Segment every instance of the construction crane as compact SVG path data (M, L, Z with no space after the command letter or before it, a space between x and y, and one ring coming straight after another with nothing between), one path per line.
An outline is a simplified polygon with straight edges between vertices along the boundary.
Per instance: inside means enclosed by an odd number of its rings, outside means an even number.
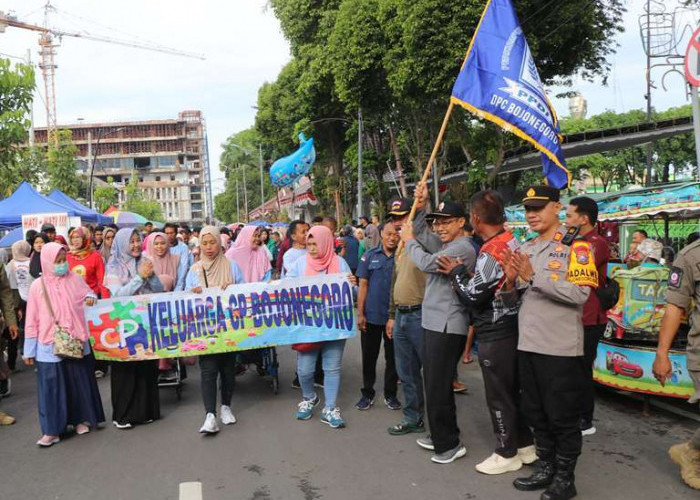
M43 75L46 114L47 118L47 144L53 143L54 147L58 146L55 81L55 71L57 67L55 63L56 48L60 45L61 38L66 36L154 51L178 56L194 58L204 60L204 55L181 51L149 42L139 42L109 37L94 35L87 32L71 32L48 27L48 13L56 10L48 0L44 7L44 26L40 26L22 22L15 17L0 11L0 33L4 33L7 26L39 32L40 59L39 66Z

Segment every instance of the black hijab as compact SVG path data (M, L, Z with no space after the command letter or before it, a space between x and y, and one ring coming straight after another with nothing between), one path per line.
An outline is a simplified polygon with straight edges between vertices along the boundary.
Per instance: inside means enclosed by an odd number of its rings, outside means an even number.
M44 233L37 233L34 237L30 243L32 247L32 252L30 260L30 272L31 276L35 278L39 278L42 274L41 259L40 252L33 251L34 243L37 238L41 238L45 244L49 243L49 237Z

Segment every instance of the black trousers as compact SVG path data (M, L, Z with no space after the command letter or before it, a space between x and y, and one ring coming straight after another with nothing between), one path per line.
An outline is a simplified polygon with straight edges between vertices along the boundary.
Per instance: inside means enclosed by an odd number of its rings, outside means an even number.
M520 412L520 380L518 370L518 335L512 336L498 340L479 343L479 362L483 375L486 400L497 442L496 453L502 457L509 458L516 456L518 448L522 448L533 444L532 434Z
M593 326L584 326L584 355L585 363L586 383L582 414L582 424L586 427L592 425L595 403L595 383L593 380L593 368L596 357L598 345L600 339L605 331L606 325L597 325Z
M217 392L217 383L219 375L221 376L220 391L221 389L221 405L230 406L235 385L236 352L230 352L224 353L199 356L202 395L206 413L216 414Z
M466 342L466 336L433 331L426 329L424 333L423 357L424 363L423 368L427 415L432 439L436 454L443 453L456 447L460 442L460 431L457 423L455 397L452 385L455 373L455 366L463 352Z
M376 380L376 366L381 347L382 339L384 342L384 357L386 362L384 377L384 398L394 398L397 394L398 377L396 367L393 344L393 340L387 337L385 325L376 325L368 323L366 331L361 332L362 365L363 373L363 383L362 394L366 397L373 399L375 395L374 385Z
M556 454L568 458L575 458L581 453L582 439L580 425L583 397L586 385L585 361L583 356L573 357L553 356L519 351L519 368L521 380L522 394L521 408L527 424L532 428L539 458L550 459Z

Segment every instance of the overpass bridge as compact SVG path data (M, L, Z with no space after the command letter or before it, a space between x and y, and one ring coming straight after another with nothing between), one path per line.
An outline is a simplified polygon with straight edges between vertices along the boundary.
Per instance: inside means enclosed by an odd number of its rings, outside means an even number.
M653 122L648 122L619 127L563 135L562 146L566 160L590 155L642 145L662 139L693 131L693 117L682 117ZM526 144L518 148L506 152L503 164L499 170L499 174L541 168L541 159L540 152L530 145ZM466 178L466 162L452 167L443 172L440 179L440 183L452 183L461 181ZM394 183L395 172L391 171L384 175L384 181ZM491 172L494 167L490 166L486 169ZM413 181L406 186L414 186Z

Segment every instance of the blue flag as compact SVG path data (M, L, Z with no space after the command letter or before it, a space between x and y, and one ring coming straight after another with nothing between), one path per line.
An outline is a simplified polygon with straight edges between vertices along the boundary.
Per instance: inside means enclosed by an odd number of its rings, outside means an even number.
M569 185L570 179L561 147L560 130L556 114L546 95L524 34L510 0L489 0L471 42L462 68L452 91L452 101L479 116L493 122L529 142L542 153L543 173L549 185L561 189Z

